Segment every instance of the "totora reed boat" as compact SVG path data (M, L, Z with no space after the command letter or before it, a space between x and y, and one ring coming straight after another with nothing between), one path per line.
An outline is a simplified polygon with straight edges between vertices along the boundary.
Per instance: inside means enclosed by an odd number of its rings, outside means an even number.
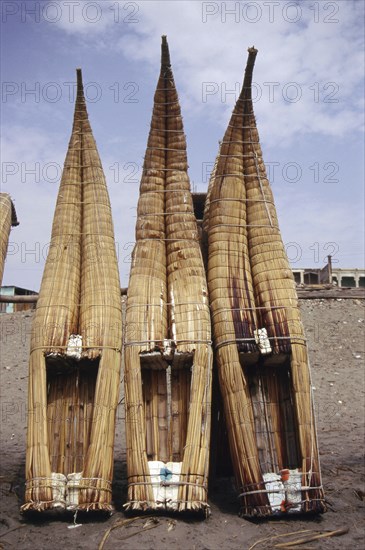
M12 227L19 225L14 205L12 201L10 196L6 193L0 193L0 286L2 281L8 245L10 232Z
M214 350L223 402L231 455L243 516L266 516L286 512L323 512L325 508L319 461L307 346L300 315L294 280L281 237L272 193L265 169L252 103L252 76L257 50L250 47L243 86L222 141L209 186L205 210L204 227L208 235L208 279L213 331Z
M137 216L136 243L133 254L127 300L125 342L125 396L128 482L128 498L124 509L132 511L157 510L175 512L192 511L208 514L207 493L209 457L212 350L211 346L210 319L207 286L187 170L186 142L178 97L174 81L166 37L162 37L161 70L155 94L153 111L140 188Z
M55 211L50 247L45 267L32 328L29 370L28 425L26 460L26 486L24 512L55 510L110 511L115 422L120 380L122 324L120 287L110 203L103 170L88 118L83 88L81 70L77 70L77 95L72 133L66 158Z

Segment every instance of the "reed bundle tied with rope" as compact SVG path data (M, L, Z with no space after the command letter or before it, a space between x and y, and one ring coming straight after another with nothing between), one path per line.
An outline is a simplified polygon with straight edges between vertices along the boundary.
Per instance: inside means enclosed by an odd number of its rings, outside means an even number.
M88 118L80 68L77 72L77 95L72 133L62 175L54 217L50 247L45 267L32 328L29 370L28 427L26 462L26 492L22 511L58 509L111 511L111 490L115 421L120 379L122 324L120 287L110 203L102 166Z
M231 454L242 503L243 515L270 515L278 510L278 505L274 504L273 495L286 494L284 501L279 505L279 511L324 511L324 503L319 464L307 350L293 277L281 237L272 193L265 169L252 103L252 76L257 50L250 47L242 91L234 109L220 148L209 186L203 226L208 233L208 278L215 350L229 436ZM300 503L293 506L281 479L272 476L288 469L298 470L301 480Z
M178 97L174 81L166 37L162 37L161 69L154 98L154 105L141 183L137 215L136 244L133 252L127 303L125 346L125 386L128 486L128 501L125 509L134 510L164 509L178 511L203 511L207 509L207 485L210 432L211 373L212 363L210 321L207 286L189 183L185 136Z
M16 214L15 208L10 196L6 193L0 193L0 285L3 277L4 268L8 245L9 238L11 227L19 225Z

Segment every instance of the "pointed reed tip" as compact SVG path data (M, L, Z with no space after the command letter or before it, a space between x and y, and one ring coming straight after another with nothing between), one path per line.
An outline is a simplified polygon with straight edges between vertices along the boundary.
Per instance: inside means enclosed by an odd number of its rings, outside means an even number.
M245 70L245 74L244 79L242 91L241 93L245 93L245 89L250 88L251 88L252 84L252 81L253 71L258 50L253 46L248 48L248 56Z
M164 67L170 67L171 65L170 59L169 48L166 35L162 35L161 54L161 65Z
M82 73L82 69L80 68L76 68L77 82L78 87L82 87L83 85Z
M250 53L254 53L257 54L258 50L254 47L256 46L251 46L253 47L249 47L247 51Z

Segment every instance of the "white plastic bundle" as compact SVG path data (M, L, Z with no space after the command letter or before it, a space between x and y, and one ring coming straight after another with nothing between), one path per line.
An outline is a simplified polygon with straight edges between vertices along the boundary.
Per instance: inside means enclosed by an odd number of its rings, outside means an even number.
M176 511L178 508L178 501L177 503L179 485L176 484L180 481L182 462L169 462L165 463L161 461L149 461L148 463L150 471L151 480L155 502L158 509L163 509L172 511Z
M264 328L260 329L254 330L254 334L256 343L258 346L261 354L265 355L271 353L272 351L266 328Z
M263 477L265 484L265 488L268 492L268 496L271 507L273 512L280 512L282 502L285 501L285 495L284 486L281 480L281 476L275 473L264 473Z
M65 475L59 473L51 472L52 486L52 497L53 501L52 508L57 509L64 509L66 502L66 484L67 480Z
M76 510L78 506L79 502L79 489L80 481L82 477L82 472L77 472L79 473L74 473L68 474L67 479L67 491L66 500L67 510Z
M72 357L78 360L82 359L81 358L82 348L82 336L80 335L73 335L73 334L69 336L69 338L66 353L67 357Z
M301 482L302 474L296 469L292 469L294 470L289 470L289 479L283 482L285 491L288 510L288 512L297 512L301 510L301 502L302 498L301 491Z

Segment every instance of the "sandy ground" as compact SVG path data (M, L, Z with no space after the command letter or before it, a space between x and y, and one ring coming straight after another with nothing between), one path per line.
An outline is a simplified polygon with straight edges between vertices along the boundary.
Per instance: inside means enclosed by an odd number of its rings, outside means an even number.
M103 548L146 549L193 549L197 550L230 549L248 550L253 544L261 539L308 529L318 533L347 527L350 531L343 536L310 542L296 548L351 549L364 548L364 463L363 459L364 439L364 332L365 320L364 301L351 299L301 300L304 323L309 341L313 383L315 390L322 472L329 512L318 518L295 518L265 521L257 524L237 517L238 506L230 479L221 479L211 484L210 497L212 516L207 520L158 518L158 522L144 526L147 519L140 519L128 526L119 526L125 518L120 509L125 497L124 412L122 402L118 410L118 431L116 437L114 498L116 503L116 511L109 519L97 521L78 517L76 521L82 525L71 530L72 519L39 521L25 519L19 512L24 490L27 376L31 312L0 315L1 362L0 367L1 414L0 435L1 454L0 487L0 548L35 549L50 549L56 547L72 549L97 549L106 531L115 526ZM273 548L275 544L291 540L278 538L261 542L254 547L258 550ZM301 538L299 534L290 538Z

